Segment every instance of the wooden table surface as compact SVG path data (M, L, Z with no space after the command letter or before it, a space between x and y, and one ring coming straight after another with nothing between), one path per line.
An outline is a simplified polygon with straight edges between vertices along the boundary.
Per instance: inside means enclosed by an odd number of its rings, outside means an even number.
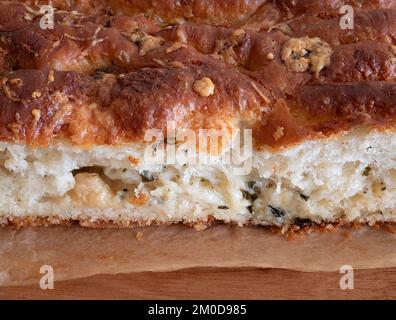
M176 272L160 273L143 273L112 275L99 275L88 278L63 282L55 282L55 290L41 290L38 286L18 287L6 287L0 288L0 299L310 299L396 299L396 269L360 270L354 270L354 290L341 290L339 286L339 280L341 276L339 273L309 273L272 269L191 269Z

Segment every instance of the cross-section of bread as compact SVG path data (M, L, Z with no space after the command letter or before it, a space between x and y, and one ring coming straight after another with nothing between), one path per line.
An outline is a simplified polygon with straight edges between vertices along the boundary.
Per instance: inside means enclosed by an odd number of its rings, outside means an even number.
M215 220L243 225L303 226L312 223L356 222L361 223L396 222L396 142L395 138L396 100L396 1L337 1L273 0L185 1L159 0L154 2L77 0L73 1L52 1L55 11L53 29L43 28L40 22L47 17L40 7L45 1L1 1L0 9L0 224L37 225L75 221L86 226L113 224L123 226L181 222L201 226ZM184 161L178 155L176 161L150 162L145 155L153 146L152 141L146 139L148 132L162 133L164 138L153 145L169 152L184 145L167 137L170 123L178 130L188 130L198 135L201 130L223 132L226 138L214 151L199 147L197 155L210 155L213 160L207 163ZM239 147L247 147L246 142L233 135L239 130L252 132L252 151L241 156L250 169L238 174L238 164L222 160ZM346 3L354 9L353 29L343 29L340 25L340 9Z

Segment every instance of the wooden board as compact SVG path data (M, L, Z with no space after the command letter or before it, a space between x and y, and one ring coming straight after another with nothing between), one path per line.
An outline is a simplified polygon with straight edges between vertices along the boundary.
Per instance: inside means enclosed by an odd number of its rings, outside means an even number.
M341 290L339 286L339 280L342 275L338 273L308 273L284 270L232 269L192 269L175 272L163 273L141 273L122 275L99 275L88 278L63 282L55 282L55 290L42 290L37 286L0 288L0 299L310 299L396 299L396 269L362 270L354 271L354 290Z

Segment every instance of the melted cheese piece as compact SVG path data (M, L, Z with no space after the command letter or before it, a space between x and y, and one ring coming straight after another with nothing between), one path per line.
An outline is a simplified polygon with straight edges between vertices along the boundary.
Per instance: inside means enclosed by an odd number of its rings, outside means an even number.
M76 185L69 193L70 196L75 204L82 206L87 206L93 208L102 208L118 206L115 200L115 196L111 189L101 178L98 174L94 173L80 173L75 176Z

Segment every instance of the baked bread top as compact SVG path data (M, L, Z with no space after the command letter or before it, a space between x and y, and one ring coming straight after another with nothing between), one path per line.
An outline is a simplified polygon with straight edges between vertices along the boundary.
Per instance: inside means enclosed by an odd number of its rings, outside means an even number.
M45 1L2 1L0 5L0 140L20 142L35 146L45 146L56 140L66 140L76 145L120 144L141 142L147 129L165 129L168 121L175 121L177 126L190 129L252 127L256 146L284 147L305 139L327 137L363 125L384 130L393 130L396 110L396 1L388 0L343 1L339 0L310 1L306 0L198 0L159 0L153 1L123 0L76 0L72 1L51 1L56 10L54 29L42 29L39 24L42 14L38 5L49 3ZM340 7L348 3L354 10L354 28L343 30L340 26Z

